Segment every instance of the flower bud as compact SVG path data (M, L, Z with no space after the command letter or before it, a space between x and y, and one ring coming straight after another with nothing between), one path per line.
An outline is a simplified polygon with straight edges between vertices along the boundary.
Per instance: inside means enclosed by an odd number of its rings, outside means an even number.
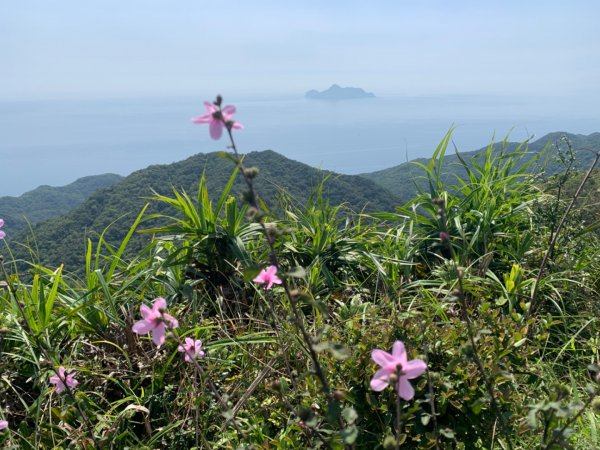
M345 399L345 392L340 390L335 390L333 394L334 398L339 401L341 401Z
M251 220L255 218L259 212L257 208L253 207L249 207L246 213L248 218Z
M245 168L243 173L245 177L249 178L250 179L254 179L259 173L259 169L256 167L248 167L250 168Z
M279 380L274 380L276 381L273 381L267 385L268 389L275 391L279 391L281 387L281 384Z
M269 222L264 224L266 232L269 238L273 239L277 237L278 233L277 225L278 224Z

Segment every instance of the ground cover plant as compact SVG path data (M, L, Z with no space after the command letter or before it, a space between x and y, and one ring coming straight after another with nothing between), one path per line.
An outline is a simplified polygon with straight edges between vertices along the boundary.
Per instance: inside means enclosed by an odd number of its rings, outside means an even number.
M598 447L598 290L600 286L600 251L593 194L588 188L600 151L586 173L577 173L563 152L564 172L545 181L529 169L544 158L529 155L527 144L501 152L489 150L470 160L460 158L464 174L450 181L441 174L452 133L447 134L428 163L420 165L426 175L418 195L392 212L364 212L329 203L318 188L302 205L283 195L277 208L267 206L255 184L261 168L247 166L233 139L242 126L234 120L235 109L217 97L194 122L208 125L212 138L229 138L231 178L213 202L204 175L199 173L196 193L174 188L171 194L155 194L151 201L162 205L158 212L139 211L123 241L116 247L102 237L82 248L86 266L75 273L31 263L25 274L5 244L0 267L0 445L9 448L214 448L218 449L303 448L384 448L545 449ZM136 232L152 236L151 243L133 255L125 251ZM247 186L242 199L230 194L238 178ZM10 224L0 220L0 241L10 232Z

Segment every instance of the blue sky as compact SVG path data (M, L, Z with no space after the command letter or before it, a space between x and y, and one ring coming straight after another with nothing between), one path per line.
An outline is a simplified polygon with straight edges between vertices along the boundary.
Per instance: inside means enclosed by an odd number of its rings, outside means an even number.
M445 94L520 94L600 97L600 26L600 1L578 1L369 1L269 1L265 0L214 2L195 0L86 0L0 0L0 100L194 95L200 92L225 92L230 96L296 94L312 88L323 89L336 82L342 85L359 86L379 94L414 95Z

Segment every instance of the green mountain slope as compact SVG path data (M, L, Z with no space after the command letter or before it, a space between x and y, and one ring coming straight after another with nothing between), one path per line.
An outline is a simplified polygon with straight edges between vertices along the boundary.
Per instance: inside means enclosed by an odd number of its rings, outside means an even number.
M117 184L98 191L78 207L63 216L33 226L33 237L28 234L9 235L8 240L16 242L26 242L37 249L43 263L49 265L66 264L67 270L73 270L83 266L84 245L87 237L95 237L111 224L105 236L109 243L119 244L139 212L154 192L171 196L173 187L185 190L193 198L196 193L201 175L205 172L210 195L215 198L220 195L234 168L234 164L217 153L195 155L185 160L168 165L156 165L134 172ZM255 184L260 197L270 206L275 205L276 199L283 191L294 201L304 204L314 189L329 175L323 190L324 196L333 204L347 203L353 210L391 210L400 203L397 197L371 181L357 176L339 175L317 169L289 159L272 151L248 153L245 160L246 166L256 166L261 170ZM150 238L146 235L137 235L130 250L137 250ZM166 212L166 205L153 202L147 213ZM22 246L13 246L17 257L31 259ZM242 181L238 178L233 190L239 195L243 189Z
M0 198L0 217L4 219L8 228L9 226L12 234L28 229L28 223L35 224L51 218L60 216L78 206L97 190L110 186L122 180L122 176L114 174L104 174L79 178L74 182L65 186L55 187L44 185L25 193L18 197L5 196Z
M524 163L547 147L549 162L545 169L546 174L551 175L561 169L556 160L558 146L564 151L567 145L560 141L563 136L570 141L577 157L576 164L577 168L584 169L591 163L595 153L600 150L600 133L593 133L589 135L572 134L561 132L555 132L546 135L528 144L526 148L529 154L522 159ZM430 160L422 158L380 171L365 173L359 175L376 183L405 200L412 198L417 191L416 183L423 187L425 182L421 178L425 174L424 170L413 162L419 162L426 165ZM453 181L456 176L464 177L465 172L456 155L448 152L445 158L443 169L443 173L448 181ZM507 152L514 152L520 143L506 142L494 144L494 149L499 152L502 147ZM478 150L467 152L460 152L462 159L469 160L484 152L486 147ZM532 170L537 170L540 166L534 165Z

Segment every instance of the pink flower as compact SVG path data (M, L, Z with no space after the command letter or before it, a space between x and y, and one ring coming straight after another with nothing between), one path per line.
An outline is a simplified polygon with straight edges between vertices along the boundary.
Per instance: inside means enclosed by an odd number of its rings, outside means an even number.
M160 297L154 300L152 308L150 308L145 305L141 305L140 309L143 319L135 323L132 328L132 331L138 334L146 334L151 332L153 341L159 348L165 341L165 337L166 325L170 328L174 328L178 327L178 321L170 315L164 312L166 309L166 300Z
M72 388L78 385L78 381L73 378L74 376L73 372L66 374L64 366L60 366L58 370L58 375L53 375L55 376L50 377L49 382L56 386L56 392L60 394L64 390L66 389L65 385Z
M186 362L191 362L192 358L196 358L204 356L205 352L201 350L202 344L202 340L195 340L191 338L185 338L185 344L179 346L177 351L185 352L185 358L184 358Z
M395 341L391 354L379 349L372 350L372 358L381 368L375 374L370 383L371 388L375 391L381 391L387 387L393 380L389 376L397 375L396 391L401 398L405 400L409 400L413 398L415 393L414 389L408 380L413 379L423 374L427 369L426 363L420 359L415 359L407 362L407 356L403 342L399 341Z
M266 289L270 289L273 284L281 284L282 280L277 277L277 266L272 265L267 268L262 270L258 276L253 279L254 282L261 284L267 284Z
M223 127L230 122L232 123L231 128L236 129L244 129L243 125L233 121L233 116L236 112L236 106L228 105L219 110L219 107L209 102L204 102L207 112L207 114L192 119L192 122L199 124L209 124L209 128L212 139L216 140L221 139Z
M0 240L5 238L6 235L4 231L0 230ZM4 220L2 219L0 219L0 228L4 226Z
M4 420L0 420L0 430L2 430L8 428L8 421Z

